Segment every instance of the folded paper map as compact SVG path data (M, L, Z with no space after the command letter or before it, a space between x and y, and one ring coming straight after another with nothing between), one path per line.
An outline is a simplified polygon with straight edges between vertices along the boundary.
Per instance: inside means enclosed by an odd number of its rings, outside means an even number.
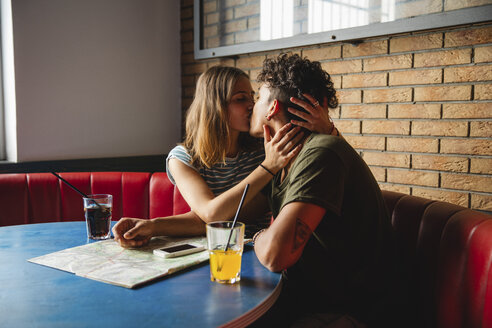
M71 248L30 259L28 261L76 274L76 275L128 288L133 288L157 278L168 275L191 266L207 261L209 257L208 251L204 251L174 258L164 258L153 255L153 250L162 247L172 246L181 243L195 243L207 247L206 237L188 238L155 237L151 240L148 246L136 249L125 249L112 239L88 244Z

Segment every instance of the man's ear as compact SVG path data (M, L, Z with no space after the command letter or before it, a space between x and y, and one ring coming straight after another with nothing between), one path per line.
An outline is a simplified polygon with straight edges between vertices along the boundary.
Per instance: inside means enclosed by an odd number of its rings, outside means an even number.
M266 119L269 121L274 115L278 114L281 108L281 103L276 99L275 98L272 105L269 109L266 116Z

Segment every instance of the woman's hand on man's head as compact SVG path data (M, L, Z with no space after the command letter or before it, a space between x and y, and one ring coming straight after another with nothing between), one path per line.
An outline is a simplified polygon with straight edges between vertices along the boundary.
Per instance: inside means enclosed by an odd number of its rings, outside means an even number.
M303 94L305 98L309 100L309 102L304 101L294 97L289 98L291 102L303 108L306 112L289 107L287 111L305 120L306 122L295 120L291 120L291 123L305 128L311 131L323 134L331 134L334 129L334 125L329 114L328 101L326 97L323 100L322 106L315 98L308 94Z

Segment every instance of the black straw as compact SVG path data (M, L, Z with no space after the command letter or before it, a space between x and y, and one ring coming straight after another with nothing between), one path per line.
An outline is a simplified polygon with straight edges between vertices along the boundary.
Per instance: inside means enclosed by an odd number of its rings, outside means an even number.
M65 183L75 191L81 195L86 198L90 198L88 196L71 184L60 176L54 172L51 172L52 174Z
M229 245L233 230L235 226L239 213L241 209L246 195L249 187L249 184L246 184L243 194L238 207L236 214L234 218L230 232L226 246L225 250L226 252L229 246Z
M81 195L85 198L91 198L87 196L87 195L78 189L66 180L56 173L54 172L50 172L59 179L70 187L75 191ZM100 206L93 198L92 200L99 208Z

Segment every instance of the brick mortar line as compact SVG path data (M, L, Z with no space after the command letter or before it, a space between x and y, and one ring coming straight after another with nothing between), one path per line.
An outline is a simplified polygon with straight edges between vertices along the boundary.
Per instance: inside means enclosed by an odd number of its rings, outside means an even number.
M450 157L471 157L474 159L491 159L492 155L476 155L470 154L448 153L443 153L429 152L427 153L423 152L401 151L392 151L396 153L397 153L417 155L426 155L433 156L440 155ZM353 148L357 151L363 152L366 151L384 151L379 149L361 148Z
M442 104L440 103L449 104L465 104L472 103L470 104L481 103L488 103L492 101L488 99L484 101L477 100L471 101L465 101L462 103L458 103L453 100L447 101L442 100L436 101L431 101L401 102L388 102L366 103L359 103L361 102L353 103L343 103L339 105L346 106L360 106L364 105L368 106L375 105L411 105L409 104L415 105L436 104Z
M466 172L446 171L429 170L412 168L407 167L395 166L385 166L373 164L369 164L365 163L370 167L375 167L379 168L388 169L400 170L416 172L433 173L442 174L440 173L449 174L454 174L463 176L470 175L477 175L475 174L470 174Z
M492 122L492 117L488 118L399 118L395 117L391 118L385 118L383 117L379 118L369 117L367 118L364 117L360 118L337 118L334 120L345 121L377 121L404 122L408 121L411 122L415 121L420 122L424 121L425 122L429 121L432 122L459 122L457 123L464 122Z
M412 50L399 52L375 54L359 56L348 57L330 58L318 60L320 63L324 63L338 61L343 61L360 60L378 58L385 58L404 55L409 55L430 53L434 53L446 51L459 50L473 49L476 47L485 47L492 46L492 42L490 43L485 43L475 44L460 46L446 47L442 47L426 49ZM318 49L321 50L329 47L321 47L319 48L311 48L306 50ZM343 44L342 47L342 56L343 54ZM388 44L388 49L390 46Z
M472 67L490 66L492 63L492 61L488 61L484 62L474 63L475 62L446 65L426 66L421 66L404 68L400 68L381 70L372 70L368 71L364 70L364 65L361 65L363 70L352 72L347 72L330 74L331 76L364 75L372 75L385 73L400 72L415 71L436 70L449 68ZM203 60L188 62L189 64L193 64L207 62ZM250 67L247 69L252 69L261 68L260 66L256 67ZM220 58L225 58L224 56ZM213 59L209 61L214 61ZM341 60L337 62L342 62ZM248 57L241 57L244 58Z
M430 156L447 157L458 157L474 159L492 159L492 155L481 155L459 154L444 154L440 153L431 155L429 153L415 152L392 151L386 151L371 149L366 149L361 151L364 153L368 152L373 153L378 153L383 154L387 153L396 155L400 154L405 155L426 155Z
M366 71L362 70L357 72L351 72L336 74L329 74L335 76L350 76L373 75L389 73L402 72L423 71L436 70L440 70L444 71L447 68L454 68L471 67L492 66L492 61L488 62L470 63L447 65L432 66L426 67L422 66L405 68L399 68L383 70ZM448 82L442 82L445 83L450 83Z
M492 43L485 43L481 44L475 44L471 46L473 50L473 51L478 48L486 47L490 47L492 44Z
M379 86L356 87L350 88L344 88L338 90L354 91L361 90L388 90L392 89L415 88L438 87L466 86L483 85L492 84L492 80L486 80L484 81L480 81L458 82L433 83L425 84L407 84L401 85ZM491 101L492 99L486 99L487 101ZM440 102L445 102L445 100L440 100ZM475 99L469 99L473 101ZM455 101L454 99L449 101ZM387 103L386 101L382 103Z
M453 154L433 153L411 152L404 152L392 151L391 155L412 155L410 156L436 157L451 158L456 157L460 158L464 160L491 160L492 158L491 156L483 155ZM357 151L363 154L369 151L373 151L380 152L383 154L390 151L371 149L356 148L356 152ZM488 174L490 173L471 172L469 173L480 174ZM466 171L461 173L467 173ZM400 167L402 166L397 166ZM404 167L407 168L409 167Z
M434 187L409 184L404 184L396 182L387 182L379 181L377 182L382 184L389 185L396 185L404 187L411 187L422 188L432 190L440 190L445 191L456 192L466 194L475 194L487 196L492 196L492 193L483 192L479 191L470 191L458 189L452 189L440 187Z
M467 30L472 30L486 28L492 26L492 24L491 24L487 22L480 22L476 23L471 23L465 24L461 26L447 28L446 30L452 31L453 32L457 32Z
M481 192L469 192L461 190L455 189L451 189L435 187L431 187L422 185L407 185L399 183L395 183L382 181L377 180L378 183L382 185L382 186L380 186L381 189L386 190L384 186L390 186L407 187L411 189L416 188L432 190L448 192L451 192L461 194L464 196L468 196L467 202L467 204L471 194L472 195L478 194ZM459 205L466 208L477 210L482 210L480 211L484 210L478 207L473 207L465 205ZM412 193L414 192L413 191L412 189L410 195L416 195ZM484 196L490 196L489 194L485 194ZM422 196L416 196L419 197L424 197ZM432 199L435 200L437 199Z
M492 24L488 23L482 23L478 22L480 23L470 23L458 26L443 27L439 27L426 31L411 31L404 33L401 34L403 35L400 35L390 36L395 39L408 37L408 35L415 36L431 35L433 34L446 33L443 31L455 31L469 29L480 28L484 26L492 25Z
M491 137L484 137L478 136L474 137L458 136L426 135L419 135L397 134L378 134L374 133L374 134L365 133L361 134L350 133L346 133L342 132L344 136L351 136L374 137L385 137L394 138L417 139L435 139L456 140L460 140L464 139L469 140L481 140L488 141L492 139Z
M437 104L442 104L440 105L449 104L484 104L492 103L492 99L476 99L472 101L468 100L452 100L446 101L448 100L425 101L412 101L392 102L370 103L343 103L338 106L341 106L366 105L370 106L371 105L414 105ZM198 75L197 73L192 75Z
M381 165L367 164L370 168L371 166L376 167L388 169L392 169L396 171L410 171L414 172L433 173L438 173L451 174L463 176L475 176L479 177L492 178L492 174L476 173L459 172L451 171L436 170L428 169L430 170L424 169L413 169L405 167L383 166Z
M448 157L448 158L457 157L465 159L469 158L471 162L471 160L488 160L492 159L490 156L486 155L478 155L458 154L436 153L428 152L430 153L414 152L403 152L405 151L398 152L392 151L394 152L390 155L400 155L398 154L405 155L426 156L430 157L431 156ZM382 150L381 150L358 148L354 148L359 152L364 153L365 151L372 150L384 152L387 152ZM487 174L489 173L472 172L475 174Z
M391 185L395 185L412 188L424 188L424 187L429 189L445 191L450 192L454 192L466 194L478 194L486 196L491 196L492 194L482 192L478 191L468 191L460 189L451 189L440 187L434 187L426 185L404 184L398 182L394 182L382 181L377 180L378 183L382 183Z
M457 50L473 49L475 47L479 47L477 46L484 47L491 46L492 42L488 42L490 43L483 43L466 45L442 47L423 49L413 50L403 51L390 53L386 56L394 56L410 54L436 53L439 52ZM362 58L364 57L360 56L358 57Z

